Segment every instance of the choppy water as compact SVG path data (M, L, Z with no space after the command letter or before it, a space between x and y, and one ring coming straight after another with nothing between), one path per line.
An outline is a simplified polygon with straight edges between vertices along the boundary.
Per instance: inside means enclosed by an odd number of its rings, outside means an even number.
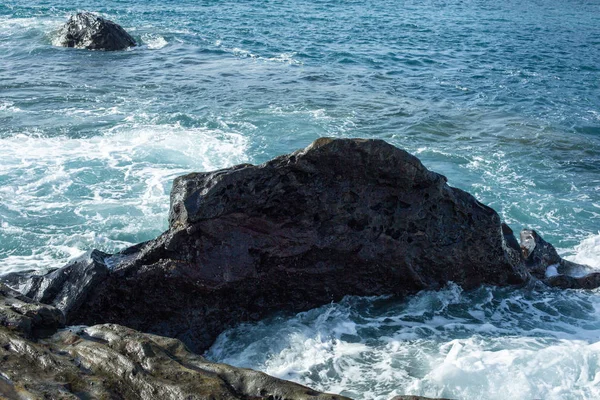
M242 162L257 163L304 146L319 136L382 138L419 156L427 166L448 176L451 184L471 192L496 209L515 230L525 226L537 229L565 255L600 267L600 0L533 1L449 0L429 1L353 0L155 1L40 1L11 0L0 3L0 271L54 267L92 247L111 252L158 235L166 226L169 187L174 176L194 170L210 170ZM500 398L506 394L507 380L518 382L512 398L598 398L598 293L509 291L487 288L467 294L452 286L441 294L425 293L407 302L357 299L231 332L223 336L210 355L333 391L345 390L358 398L384 398L393 391L454 396L458 398ZM126 27L142 46L118 53L91 52L54 47L57 28L76 10L94 10ZM438 329L452 319L456 329ZM261 349L233 354L244 347Z
M457 286L451 285L440 292L423 292L404 302L381 298L347 298L341 302L290 317L272 318L259 324L242 326L223 334L208 354L210 358L245 367L259 367L267 373L314 387L362 399L388 399L396 395L409 393L457 399L600 399L600 298L597 294L482 288L466 294Z

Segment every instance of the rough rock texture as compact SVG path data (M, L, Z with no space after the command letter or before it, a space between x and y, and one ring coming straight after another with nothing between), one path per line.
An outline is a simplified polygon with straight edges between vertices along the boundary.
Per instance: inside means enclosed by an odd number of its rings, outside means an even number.
M59 42L62 47L72 47L93 50L104 50L108 51L121 50L137 45L135 41L120 25L94 14L87 12L81 12L70 17L69 21L62 27L59 33Z
M79 399L84 398L107 399L257 399L310 399L321 400L348 399L342 396L323 394L303 386L271 377L263 373L209 362L199 355L189 352L179 340L145 334L117 325L108 324L79 329L64 330L47 339L33 342L0 327L0 396L11 398L48 398Z
M590 288L600 286L600 272L561 259L555 249L533 230L523 230L520 244L509 227L501 223L497 214L463 191L447 186L445 177L427 170L415 157L382 141L320 139L305 149L258 166L242 165L214 172L190 174L175 180L171 197L170 228L157 239L128 248L113 256L95 250L63 267L43 275L24 273L4 275L1 280L38 301L56 306L42 305L0 284L0 397L16 398L305 399L342 399L252 371L211 363L186 349L179 340L142 333L120 325L180 339L194 350L206 349L223 329L242 321L258 319L274 311L297 312L339 299L345 295L405 294L438 287L451 280L468 289L483 284L503 285L524 283L533 276L552 286L567 288ZM57 331L66 321L71 324L101 325ZM421 399L402 395L397 399Z
M108 324L57 331L64 321L62 313L55 308L32 301L0 284L0 398L17 399L174 399L237 399L342 400L346 397L320 393L303 386L271 377L259 372L209 362L199 355L192 353L178 340L141 333L122 326ZM53 335L47 338L35 340L34 336L41 329Z
M482 284L502 285L523 283L529 276L522 261L516 239L503 228L496 212L465 192L448 186L445 177L426 169L417 158L381 140L325 139L317 141L305 149L258 166L242 165L209 173L194 173L175 179L171 196L170 229L155 240L141 244L111 257L99 255L95 260L80 260L41 279L40 289L26 291L30 296L56 306L65 312L69 323L81 324L116 323L144 331L180 339L195 351L205 350L222 330L242 321L259 319L274 311L298 312L352 295L406 294L439 287L451 280L469 289ZM86 268L100 277L93 284L81 285L87 275ZM74 301L69 301L69 293L75 293Z

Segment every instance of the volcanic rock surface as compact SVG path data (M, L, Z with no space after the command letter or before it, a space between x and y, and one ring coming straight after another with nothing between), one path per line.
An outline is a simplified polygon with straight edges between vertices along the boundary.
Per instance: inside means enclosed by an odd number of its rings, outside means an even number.
M521 247L526 266L530 274L550 286L566 289L592 289L600 286L600 272L588 266L575 263L561 258L555 248L541 237L535 230L523 229L520 234Z
M64 47L72 47L91 50L102 50L109 51L122 50L136 45L135 40L119 25L111 21L97 15L87 12L82 12L72 16L59 32L59 44Z
M241 165L213 172L191 174L177 178L172 186L169 230L156 239L133 247L113 256L95 252L61 269L25 282L14 276L6 278L30 297L55 306L64 311L69 324L116 323L142 331L180 339L196 352L206 350L223 330L239 322L260 319L275 311L299 312L351 295L409 294L424 289L436 289L452 281L468 289L483 284L499 285L520 284L530 278L513 235L506 233L496 212L465 192L447 185L445 177L426 169L416 157L381 140L335 139L323 138L298 152L278 157L262 165Z

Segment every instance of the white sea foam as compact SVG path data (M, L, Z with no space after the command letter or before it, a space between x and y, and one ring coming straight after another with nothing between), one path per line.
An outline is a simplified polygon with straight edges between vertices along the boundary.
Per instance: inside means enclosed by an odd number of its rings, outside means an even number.
M144 34L143 36L142 34L142 39L143 43L145 43L149 49L155 49L153 50L161 49L168 45L168 44L167 40L163 37L159 35L155 34Z
M55 28L61 25L61 21L56 18L41 18L37 17L23 18L10 18L5 16L0 18L0 32L5 35L10 35L20 31L34 29L41 29L45 30Z
M14 103L9 101L0 101L0 111L12 112L16 113L17 112L22 112L22 110L14 105Z
M558 264L554 264L549 266L546 268L545 276L547 277L550 277L559 275L558 270Z
M381 298L346 298L341 302L286 318L278 317L256 324L243 325L222 334L207 354L208 358L236 365L258 369L275 376L305 384L320 390L348 395L355 398L384 400L400 394L407 394L464 399L583 399L600 398L600 291L570 291L484 287L472 292L463 292L461 288L452 284L440 292L422 292L404 301ZM593 236L583 241L577 248L576 260L598 261L597 252L599 236Z
M239 48L234 48L230 51L236 56L242 58L250 58L254 59L258 58L258 56L250 52L250 51Z
M103 134L89 138L47 137L22 134L0 139L0 157L3 161L0 165L0 239L8 250L0 256L0 271L4 272L23 269L55 267L91 248L115 251L133 243L153 238L165 228L169 202L170 182L175 176L195 170L208 171L247 161L246 153L247 139L234 132L196 128L184 128L178 125L140 125L133 124L115 128Z
M248 50L243 49L236 47L237 48L228 49L223 47L223 49L230 52L237 57L242 58L249 58L253 60L265 62L275 62L287 64L292 65L302 65L302 62L293 57L298 53L294 52L281 53L273 57L266 57L255 54ZM221 47L222 43L219 39L215 43L216 46Z
M13 40L18 40L24 36L28 38L32 35L43 37L47 40L54 44L58 41L57 32L62 24L64 24L65 19L53 16L22 18L10 18L5 16L0 18L0 39L5 39L0 41L0 47L6 47L10 45L14 45ZM32 41L26 44L29 46L35 46L38 41Z
M590 266L594 268L600 269L600 231L598 234L588 237L575 247L575 254L571 256L565 257L569 260L580 264L585 264Z
M275 57L268 58L269 61L274 61L288 64L293 65L300 65L304 64L300 61L295 59L294 56L298 53L294 52L289 52L291 53L282 53L278 55Z

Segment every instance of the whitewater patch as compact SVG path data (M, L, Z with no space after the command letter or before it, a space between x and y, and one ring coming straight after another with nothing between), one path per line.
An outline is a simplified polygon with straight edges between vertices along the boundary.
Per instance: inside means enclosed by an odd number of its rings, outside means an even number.
M274 57L271 57L266 60L273 61L283 63L291 65L303 65L303 62L300 61L294 58L295 57L297 53L295 52L290 52L286 53L282 53Z
M206 355L209 359L238 366L257 369L272 375L307 385L319 390L343 394L354 398L380 400L403 394L462 399L587 399L600 397L600 296L598 291L563 291L535 286L524 288L505 288L483 287L467 293L452 283L440 291L424 291L405 300L382 297L368 298L348 297L340 302L295 315L280 315L259 323L242 325L223 333ZM577 248L579 257L597 257L585 252L595 246L598 236L584 240Z
M65 21L55 15L50 16L40 16L24 18L12 18L5 16L0 16L0 47L4 56L15 55L19 54L22 57L42 49L49 44L53 44L56 39L56 33Z
M249 58L255 61L272 62L281 63L291 65L303 65L303 62L294 58L297 53L295 52L289 52L281 53L275 56L271 57L266 57L255 54L247 50L236 47L230 49L222 46L222 41L218 41L214 43L218 47L222 47L222 49L233 54L235 56L239 58Z
M0 139L0 200L0 236L4 249L0 254L0 272L28 269L41 269L59 266L92 247L112 253L129 245L153 238L166 228L171 181L175 176L195 171L209 171L247 161L247 139L237 133L201 128L183 128L179 124L165 125L140 125L135 124L116 127L102 134L88 138L48 137L37 135L20 134Z
M574 255L566 257L569 260L581 264L585 264L590 266L594 268L600 269L600 231L597 235L592 235L585 239L579 244L575 247L574 251Z
M12 18L4 16L5 17L0 17L0 37L5 36L9 37L14 35L23 33L32 30L46 31L55 29L60 25L61 21L55 17L49 17L43 18L39 17L19 18Z
M161 49L168 45L168 43L166 39L162 36L157 34L143 34L141 37L142 41L149 49L156 50Z
M4 112L13 113L22 112L23 110L16 106L15 106L14 102L6 101L0 101L0 112Z

